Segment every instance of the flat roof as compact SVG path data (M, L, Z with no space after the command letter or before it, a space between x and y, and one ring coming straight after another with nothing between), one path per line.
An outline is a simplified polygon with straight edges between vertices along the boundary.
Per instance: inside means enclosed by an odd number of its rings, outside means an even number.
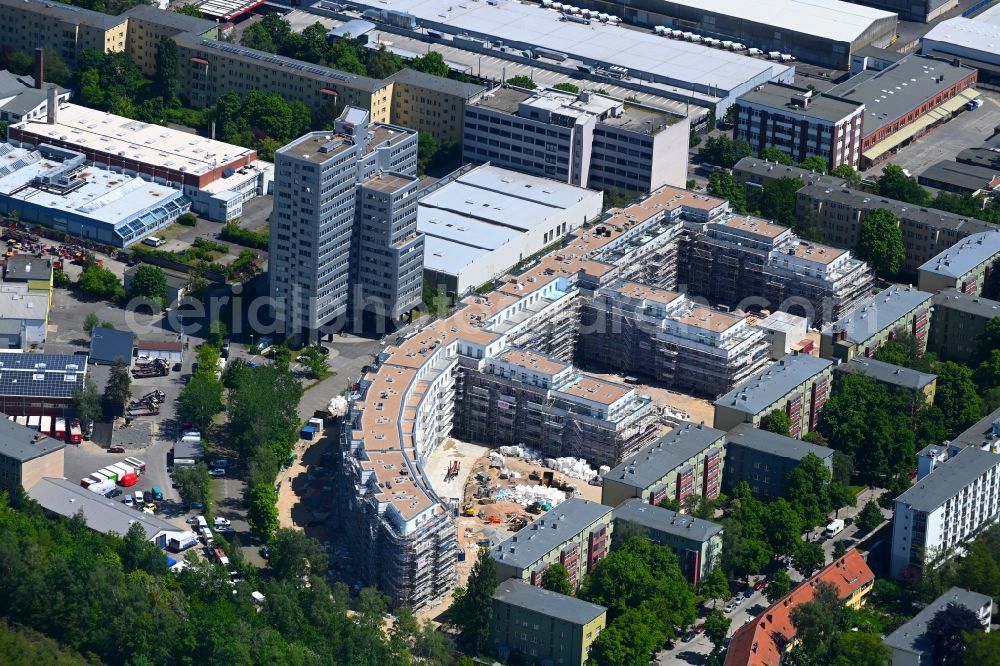
M854 101L820 93L812 94L806 107L791 105L791 98L809 93L809 89L778 82L769 82L739 97L741 101L765 106L776 109L784 109L788 112L803 115L833 122L837 122L854 113L862 106L862 102Z
M921 390L937 378L935 374L926 373L869 358L855 358L836 367L838 371L853 374L868 376L878 381L913 390Z
M981 476L986 474L990 468L1000 465L1000 455L995 454L975 447L967 447L960 450L943 463L935 466L933 470L896 498L895 502L902 502L914 511L931 512L937 509Z
M156 167L176 170L195 175L205 174L251 156L255 151L243 147L225 143L167 127L143 122L69 103L62 103L59 108L56 124L48 124L46 118L22 121L13 127L58 142L79 146L83 149L108 153Z
M503 246L520 235L518 230L494 224L442 209L418 205L418 231L424 233L427 238L434 238L438 243L460 245L472 249L494 250ZM462 265L451 265L456 269ZM430 253L425 249L425 256Z
M82 355L19 353L21 352L0 352L0 395L61 398L69 398L78 387L82 387L87 371L88 356Z
M759 371L715 401L714 405L753 414L757 414L805 382L821 373L834 364L832 361L805 354L790 353L769 366Z
M625 460L605 474L603 478L640 489L645 489L673 470L726 436L724 431L691 422L683 421L671 431Z
M533 370L546 375L554 375L571 367L569 364L537 352L521 349L511 348L497 356L497 360L529 370Z
M997 58L997 46L1000 42L1000 22L994 22L987 20L981 20L982 15L973 19L958 17L952 18L941 22L933 26L921 39L922 45L931 42L941 43L982 52L992 58Z
M949 60L913 54L878 72L866 71L829 90L826 94L857 101L865 104L864 135L870 136L876 133L883 127L906 115L976 71L973 67L952 64Z
M51 278L52 270L52 260L48 257L39 258L24 254L17 254L7 258L4 266L3 277L4 281L27 281L33 278L44 280Z
M776 456L800 461L807 455L812 453L823 459L832 457L833 453L832 449L756 428L749 424L741 424L728 432L727 438L727 447L737 446Z
M943 183L973 192L982 189L989 188L993 180L997 178L1000 172L990 168L949 160L942 160L929 166L920 173L918 179L920 183L933 187L938 187L937 183Z
M134 346L139 350L177 352L181 352L183 348L182 342L175 340L138 340Z
M527 568L551 551L580 533L594 523L609 515L613 508L588 500L573 498L563 502L520 530L490 551L493 558L505 565L517 568Z
M567 622L583 626L606 613L606 608L577 598L556 593L530 584L525 581L511 578L499 583L493 595L494 599L503 603Z
M951 247L936 255L919 267L918 270L958 279L1000 254L1000 229L973 234L963 239Z
M625 297L639 300L652 302L667 306L678 300L682 296L677 292L628 281L623 281L611 289Z
M489 254L492 250L472 246L431 235L422 229L418 230L424 233L424 269L434 271L446 275L459 276L465 268Z
M92 362L113 363L116 359L121 358L127 363L131 362L134 343L134 338L131 332L99 327L94 329L91 336L90 357Z
M698 306L691 309L691 311L685 315L677 317L678 321L693 327L717 333L723 332L739 324L744 318L735 315L715 310L705 307Z
M734 174L742 173L756 175L768 180L782 178L799 178L804 184L817 183L829 187L841 187L847 181L836 176L825 174L794 166L784 165L755 157L744 157L733 168Z
M47 510L66 517L71 517L81 511L89 528L103 534L115 533L123 537L134 523L142 526L147 539L151 539L161 532L170 531L178 532L184 529L152 514L126 506L122 502L106 498L64 478L44 477L28 491L29 496Z
M763 238L773 239L779 236L790 232L790 228L785 226L779 225L769 220L749 215L734 215L726 219L718 222L716 224L738 231L759 236Z
M161 27L168 27L178 32L192 32L200 35L212 31L220 26L214 21L184 14L179 12L160 9L151 5L138 5L128 10L125 14L127 17L147 21ZM199 11L205 12L202 6L197 6Z
M189 459L200 460L204 455L204 446L202 441L180 441L174 442L173 449L174 459Z
M949 288L940 291L933 296L934 305L979 317L989 319L1000 316L1000 302L982 297L963 293L953 288Z
M554 209L567 209L586 199L603 199L603 191L585 188L546 178L522 173L486 164L475 168L457 177L456 182L477 188L496 196L534 202Z
M861 344L913 311L931 298L932 294L901 285L894 285L881 292L868 301L837 321L825 325L822 331L823 335L832 335L838 332L845 332L847 341L856 344Z
M982 447L990 444L1000 438L1000 426L994 425L1000 423L1000 407L975 423L950 441L950 446L969 447Z
M656 506L637 498L633 498L614 509L614 519L630 521L645 527L671 535L699 542L704 542L722 532L722 526L716 523Z
M541 46L587 62L623 66L634 71L656 76L664 82L681 86L716 87L723 91L730 91L760 77L774 78L790 71L787 66L682 41L665 39L650 32L634 30L595 21L588 25L560 20L560 12L537 5L500 0L497 4L477 3L457 4L449 0L397 0L391 4L391 10L413 14L424 25L447 33L494 37L515 48ZM351 0L348 4L382 11L390 7L374 0ZM739 0L729 0L735 8ZM861 11L872 11L857 7Z
M915 654L925 654L929 657L933 650L933 641L927 635L929 624L938 612L945 609L950 605L962 606L976 613L982 608L992 604L992 597L957 587L952 588L927 605L914 617L884 639L884 643L895 650L899 650Z
M37 431L9 420L5 414L0 414L0 456L16 459L23 462L38 458L61 449L65 447L65 442L43 435Z
M0 290L0 319L23 320L44 320L47 316L49 301L48 293L23 294L11 291Z
M556 389L556 392L607 405L611 405L628 396L633 390L626 386L610 382L589 375L581 374L573 381Z
M400 83L438 92L468 100L485 91L487 87L474 83L470 83L417 71L409 68L405 68L388 77L394 83Z

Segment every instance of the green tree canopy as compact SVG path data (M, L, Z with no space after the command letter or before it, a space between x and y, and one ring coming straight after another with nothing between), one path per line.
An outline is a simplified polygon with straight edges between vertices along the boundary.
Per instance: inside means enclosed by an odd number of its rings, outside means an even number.
M810 528L824 523L827 515L832 509L830 494L830 487L832 480L831 472L822 459L810 452L785 477L784 496L797 511L805 526Z
M562 82L553 86L553 88L570 93L575 94L579 93L579 87L574 84L567 82Z
M768 601L773 604L788 594L792 588L792 583L789 575L786 569L778 569L770 578L764 590L764 594Z
M715 172L710 176L707 189L708 193L725 199L729 201L734 210L741 213L745 213L746 209L745 190L742 184L736 181L731 172L727 170L721 170Z
M792 559L795 569L805 577L810 576L825 565L825 554L821 545L815 542L800 542L796 546Z
M898 273L906 256L902 233L895 215L887 209L878 208L867 213L863 216L857 249L859 257L870 263L877 274L884 278L890 278Z
M703 162L726 168L732 168L740 159L750 156L751 152L749 144L743 140L733 140L723 134L708 138L703 147L698 151Z
M465 591L452 606L451 613L475 654L483 653L488 643L493 616L492 596L498 583L498 576L496 564L487 549L481 549L469 577Z
M775 409L762 418L759 425L759 429L786 436L790 436L791 420L787 413L784 409Z
M793 166L793 160L790 154L776 147L768 147L760 152L760 158L783 165L789 166Z
M104 399L118 408L131 398L131 379L127 362L123 359L119 358L114 361L110 371L109 378L105 386Z
M937 364L934 371L938 376L933 404L940 409L944 416L946 426L951 435L957 434L976 422L982 414L982 400L973 378L973 370L967 366L949 361Z
M213 417L225 409L223 401L223 386L221 381L216 380L214 374L210 372L197 372L180 392L178 410L180 415L186 420L196 424L203 429L211 423Z
M506 80L506 84L513 86L530 90L535 90L537 86L532 79L524 75L517 75Z
M573 595L573 586L570 581L568 572L563 564L555 563L547 567L543 573L542 578L542 587L550 591L565 595Z
M163 36L158 43L155 61L154 87L157 94L168 104L178 97L180 86L180 59L179 50L175 41L171 37Z
M947 666L951 664L961 664L963 659L966 646L965 635L982 630L982 626L974 612L964 605L948 603L946 607L936 612L927 626L927 636L932 644L932 663L936 666Z
M798 643L794 649L793 656L805 658L805 663L818 665L828 663L833 641L836 639L844 609L835 586L825 581L817 583L812 601L794 607L791 612L791 620L797 631Z
M82 271L77 282L77 287L80 292L90 297L109 300L119 298L125 293L119 278L109 270L91 264Z
M713 645L713 653L717 653L721 652L731 624L731 619L718 609L713 608L708 611L704 624L705 628L705 634Z
M73 407L81 422L86 426L101 419L103 411L102 406L102 397L91 378L87 377L82 386L74 390L73 395Z
M882 175L876 179L874 189L876 194L914 204L921 205L929 205L931 198L929 192L918 184L915 178L907 176L899 166L893 164L889 164L884 167Z
M268 564L279 580L300 583L309 575L325 575L327 563L326 552L321 544L300 530L283 528L276 530L269 543L270 549Z
M138 267L129 286L129 296L133 298L147 298L157 302L162 307L166 305L168 287L164 271L159 267L145 264Z
M798 164L799 167L823 174L827 173L828 167L828 163L826 159L818 155L809 155Z
M885 520L881 511L876 502L870 500L863 506L856 519L856 524L860 533L867 533L877 528Z
M783 177L766 182L763 186L754 190L749 197L747 204L749 210L755 211L765 218L771 219L783 226L796 227L797 223L796 206L796 192L803 187L803 182L798 178Z
M847 164L844 163L837 166L831 173L847 181L850 186L855 187L860 183L861 178L859 173L854 168Z
M189 504L196 501L205 502L208 498L210 477L208 473L208 468L204 462L199 462L194 465L180 466L175 466L172 475L173 481L183 501Z
M249 495L249 503L247 515L247 521L253 534L261 540L267 541L279 525L277 506L277 494L273 486L269 484L261 483L251 489Z

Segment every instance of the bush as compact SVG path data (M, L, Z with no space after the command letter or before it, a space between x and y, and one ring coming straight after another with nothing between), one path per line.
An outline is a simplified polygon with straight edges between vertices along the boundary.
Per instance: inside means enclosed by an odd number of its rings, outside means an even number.
M182 225L192 227L196 226L197 222L197 218L193 213L188 212L183 214L177 218L177 222Z
M56 288L67 288L71 282L70 277L63 271L58 269L54 271L53 278L53 283Z
M269 244L269 233L266 227L259 231L254 231L242 228L237 220L231 220L225 224L219 237L227 241L252 248L266 250Z

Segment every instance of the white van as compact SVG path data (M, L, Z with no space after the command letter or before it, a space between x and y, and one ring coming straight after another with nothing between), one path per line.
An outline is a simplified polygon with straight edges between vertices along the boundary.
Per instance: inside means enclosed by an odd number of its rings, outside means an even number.
M154 236L150 236L142 240L143 243L152 247L158 247L162 245L166 242L165 240Z
M196 523L199 530L208 530L208 524L206 518L202 515L198 515L196 518L197 523Z
M143 493L140 491L135 493L135 507L141 510L144 505L144 498Z

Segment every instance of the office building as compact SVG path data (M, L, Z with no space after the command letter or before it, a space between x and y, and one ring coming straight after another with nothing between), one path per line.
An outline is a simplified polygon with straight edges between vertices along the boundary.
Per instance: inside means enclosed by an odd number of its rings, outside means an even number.
M493 620L491 625L490 640L493 654L506 662L516 650L526 659L570 666L585 666L588 660L590 647L606 625L606 608L585 601L546 590L515 579L508 579L499 584L493 595Z
M633 498L655 505L666 499L677 500L683 506L686 498L694 494L711 500L717 497L721 488L725 448L725 432L699 424L682 422L668 433L623 461L604 475L602 481L602 504L615 507Z
M854 358L844 363L838 364L835 368L835 372L846 374L864 376L887 386L893 393L905 395L912 398L914 411L922 406L932 404L936 390L936 383L937 375L922 372L908 368L887 363L870 358Z
M797 193L797 217L811 221L822 231L825 242L843 248L856 248L863 217L872 210L887 209L896 216L902 232L906 254L901 268L912 271L971 234L994 230L995 225L975 219L873 195L863 191L815 183L807 183Z
M920 51L922 55L944 58L960 58L964 64L978 68L978 82L996 86L1000 80L1000 55L995 46L1000 38L1000 16L994 7L972 18L957 16L941 22L932 27L920 40Z
M3 371L0 375L0 412L14 416L46 415L64 417L73 407L73 393L83 386L87 372L87 355L26 354L19 351L0 351L0 367Z
M896 284L877 294L873 298L844 317L823 327L821 334L821 346L820 355L825 358L847 361L857 356L871 357L880 346L900 334L910 334L915 337L921 351L926 348L931 315L932 294Z
M733 308L791 312L805 316L813 325L834 320L850 312L870 295L873 275L870 267L849 251L800 239L790 228L748 215L731 215L703 225L691 234L687 247L686 280L690 293Z
M424 276L427 283L450 294L463 295L488 283L586 223L601 218L603 193L485 164L460 173L449 180L435 184L437 188L420 198L418 209L418 230L425 235Z
M861 102L813 92L807 89L781 83L768 83L740 97L736 102L735 139L748 141L753 152L759 153L767 148L777 148L789 154L796 163L811 155L818 155L826 160L830 170L842 164L857 167L861 154L862 120L866 105Z
M898 14L900 21L912 21L928 23L958 6L958 0L860 0L859 4L892 12Z
M974 613L984 631L989 631L991 622L993 601L991 597L958 587L952 588L927 605L914 617L882 640L892 651L892 666L922 666L933 663L934 639L928 633L931 622L938 613L952 606L963 607Z
M755 328L742 316L702 306L675 292L624 281L598 290L593 297L584 299L581 316L581 327L576 356L587 364L627 375L649 377L669 387L714 395L727 391L766 364L768 360L768 347L763 331Z
M7 143L0 143L0 157L5 161L0 170L0 213L16 212L20 220L116 247L125 247L170 224L190 208L190 202L181 191L164 185L90 166L84 154L42 143L35 148L20 148Z
M64 477L64 454L65 442L43 435L36 430L17 423L0 414L0 492L14 493L19 486L28 491L44 477Z
M490 554L496 563L498 580L513 578L540 587L544 570L556 562L567 568L570 584L577 588L587 574L609 553L613 528L613 508L583 499L568 499L490 550Z
M973 234L961 240L955 245L940 253L918 268L918 285L921 290L933 293L951 288L970 296L995 295L1000 289L1000 272L997 265L1000 260L1000 229Z
M822 569L737 630L731 638L724 666L780 666L787 651L796 643L797 630L791 616L794 609L813 600L818 583L823 582L833 585L846 607L855 609L861 606L874 585L875 575L858 550L852 549Z
M790 418L790 436L798 438L812 430L817 426L824 405L831 392L833 362L806 354L791 353L757 373L714 402L714 427L727 432L741 424L748 424L758 428L762 419L775 410L783 412Z
M366 310L395 321L421 301L423 238L417 231L416 176L417 133L397 126L370 122L369 112L349 107L338 120L333 133L311 132L276 152L276 192L271 235L269 263L272 296L278 320L287 323L289 334L313 334L354 307L353 317Z
M591 189L648 192L665 185L684 186L686 179L687 146L690 130L687 118L588 91L576 94L554 89L528 90L502 85L486 93L465 109L463 155L466 161L483 162Z
M919 477L912 487L896 498L894 507L890 575L897 580L918 573L925 566L934 566L953 556L963 543L975 538L978 532L994 524L1000 514L1000 455L974 447L966 447L949 456L947 460L934 466L925 476Z
M40 81L29 75L16 75L4 70L0 70L0 121L12 124L27 119L42 118L48 115L48 89L52 88L56 90L57 103L69 102L71 91L51 83ZM40 52L36 52L36 59L42 57Z
M932 320L927 344L927 348L935 353L942 359L975 365L980 361L982 346L980 342L988 324L991 320L1000 316L1000 302L973 295L964 294L954 289L945 289L933 295L934 316Z
M682 571L689 582L694 586L721 562L723 527L716 523L649 504L637 498L632 498L614 509L615 530L620 531L625 526L629 534L640 532L651 542L668 547L676 554Z
M817 455L832 472L833 449L816 445L755 428L749 424L742 424L731 430L727 436L727 442L723 483L723 492L730 493L741 482L746 481L755 497L764 501L774 501L783 495L786 475L793 469L809 454Z

